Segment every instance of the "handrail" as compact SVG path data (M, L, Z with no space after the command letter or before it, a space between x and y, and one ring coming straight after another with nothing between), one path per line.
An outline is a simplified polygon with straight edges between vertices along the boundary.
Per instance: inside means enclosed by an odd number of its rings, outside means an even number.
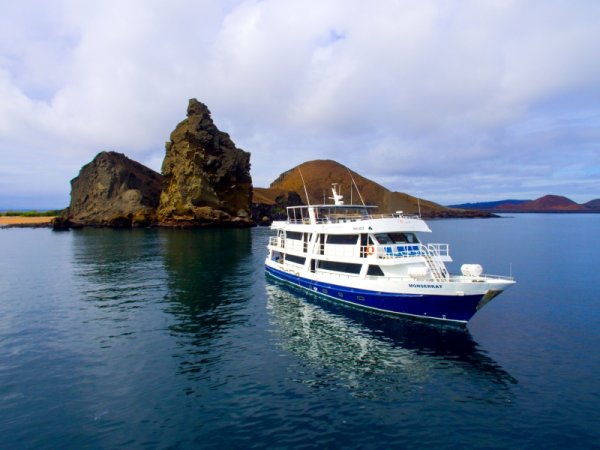
M411 244L407 243L359 246L352 244L347 245L341 244L317 244L313 247L304 245L304 241L286 239L276 236L269 237L269 245L284 250L300 251L302 253L309 253L322 256L352 258L397 259L421 256L431 256L436 258L438 265L442 265L440 257L449 257L449 244Z
M446 280L449 278L449 274L446 268L441 259L438 251L440 248L441 244L437 244L435 245L428 245L427 248L428 252L425 256L426 263L431 271L433 278L438 281Z
M417 215L390 213L385 214L369 214L365 215L357 214L330 214L323 216L316 217L313 223L316 224L340 223L351 222L356 222L377 219L393 218L414 219L421 219L421 217ZM300 218L288 217L286 221L290 224L310 224L308 217Z

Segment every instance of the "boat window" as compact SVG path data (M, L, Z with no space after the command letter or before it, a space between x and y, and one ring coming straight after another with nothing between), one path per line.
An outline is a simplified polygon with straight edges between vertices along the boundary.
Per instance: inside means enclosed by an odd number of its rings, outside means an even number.
M394 233L386 233L374 234L378 242L383 245L387 244L410 243L419 243L418 239L414 233L405 233L398 232Z
M384 274L379 265L369 265L368 268L367 275L370 276L384 276Z
M386 233L381 233L379 234L375 234L375 237L379 243L380 244L392 244L393 242L389 235Z
M319 261L319 268L321 269L340 272L348 273L353 274L359 274L361 269L361 264L349 263L330 261Z
M294 255L291 255L289 254L285 256L286 261L302 265L304 265L306 259L307 258Z
M389 233L389 237L393 240L393 243L417 243L419 242L415 234L411 233Z
M327 236L327 243L330 244L354 245L357 243L359 235L358 234L346 235L336 235L332 234Z
M302 233L299 232L287 231L286 234L287 239L296 240L301 240L302 238Z

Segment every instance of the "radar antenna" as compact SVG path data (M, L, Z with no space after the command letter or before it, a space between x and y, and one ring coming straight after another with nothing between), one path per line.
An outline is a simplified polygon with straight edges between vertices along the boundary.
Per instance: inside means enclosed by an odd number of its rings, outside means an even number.
M336 189L337 183L332 183L332 193L333 197L328 198L334 200L334 205L342 205L344 204L342 195L338 194Z

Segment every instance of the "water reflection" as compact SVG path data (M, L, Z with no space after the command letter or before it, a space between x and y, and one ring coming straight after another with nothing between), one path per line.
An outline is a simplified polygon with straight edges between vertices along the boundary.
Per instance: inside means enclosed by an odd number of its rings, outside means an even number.
M251 268L251 233L248 229L202 230L160 230L163 241L163 257L167 278L167 292L164 299L169 303L166 310L176 318L175 322L169 326L170 333L177 338L177 346L182 349L173 355L180 360L180 372L188 374L195 378L200 378L206 375L209 368L221 358L227 342L214 340L231 327L246 320L241 304L250 300L249 288L252 283L249 275Z
M101 348L114 348L125 339L136 341L140 351L148 351L151 347L171 348L170 355L177 360L180 373L190 374L194 377L206 374L212 365L221 358L224 342L218 339L229 328L245 320L242 304L250 298L251 242L251 230L194 230L136 229L132 230L84 229L73 233L73 264L79 291L87 303L96 309L88 317L89 324L96 325Z
M439 382L440 373L442 378L458 374L467 375L478 385L478 391L486 392L483 401L505 401L510 394L506 389L517 381L480 349L467 330L433 325L414 321L385 317L337 305L317 298L310 294L270 280L267 284L267 298L270 320L278 336L280 345L300 358L303 364L317 372L323 369L336 376L331 384L342 384L354 390L356 395L371 397L381 397L393 391L412 391L422 388L424 383ZM300 382L311 384L328 383L322 373L314 378L311 373L305 378L298 378Z
M164 278L160 253L160 239L156 232L149 230L84 229L73 232L73 263L80 290L87 300L93 300L98 308L107 308L124 312L136 307L136 303L141 302L161 288Z

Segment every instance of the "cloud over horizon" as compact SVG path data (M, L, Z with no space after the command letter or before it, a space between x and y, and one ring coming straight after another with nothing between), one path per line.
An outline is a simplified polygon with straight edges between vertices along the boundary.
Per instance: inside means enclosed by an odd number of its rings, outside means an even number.
M443 203L511 198L535 198L548 193L565 195L581 203L600 196L600 52L599 3L590 2L496 0L491 2L383 1L370 4L358 1L179 1L81 2L66 0L49 3L26 0L17 4L2 2L0 21L0 207L61 207L68 204L69 180L101 150L117 150L159 171L169 134L184 117L188 99L194 97L207 104L219 129L229 133L237 146L251 152L253 184L263 187L292 166L311 159L334 159L389 188Z

